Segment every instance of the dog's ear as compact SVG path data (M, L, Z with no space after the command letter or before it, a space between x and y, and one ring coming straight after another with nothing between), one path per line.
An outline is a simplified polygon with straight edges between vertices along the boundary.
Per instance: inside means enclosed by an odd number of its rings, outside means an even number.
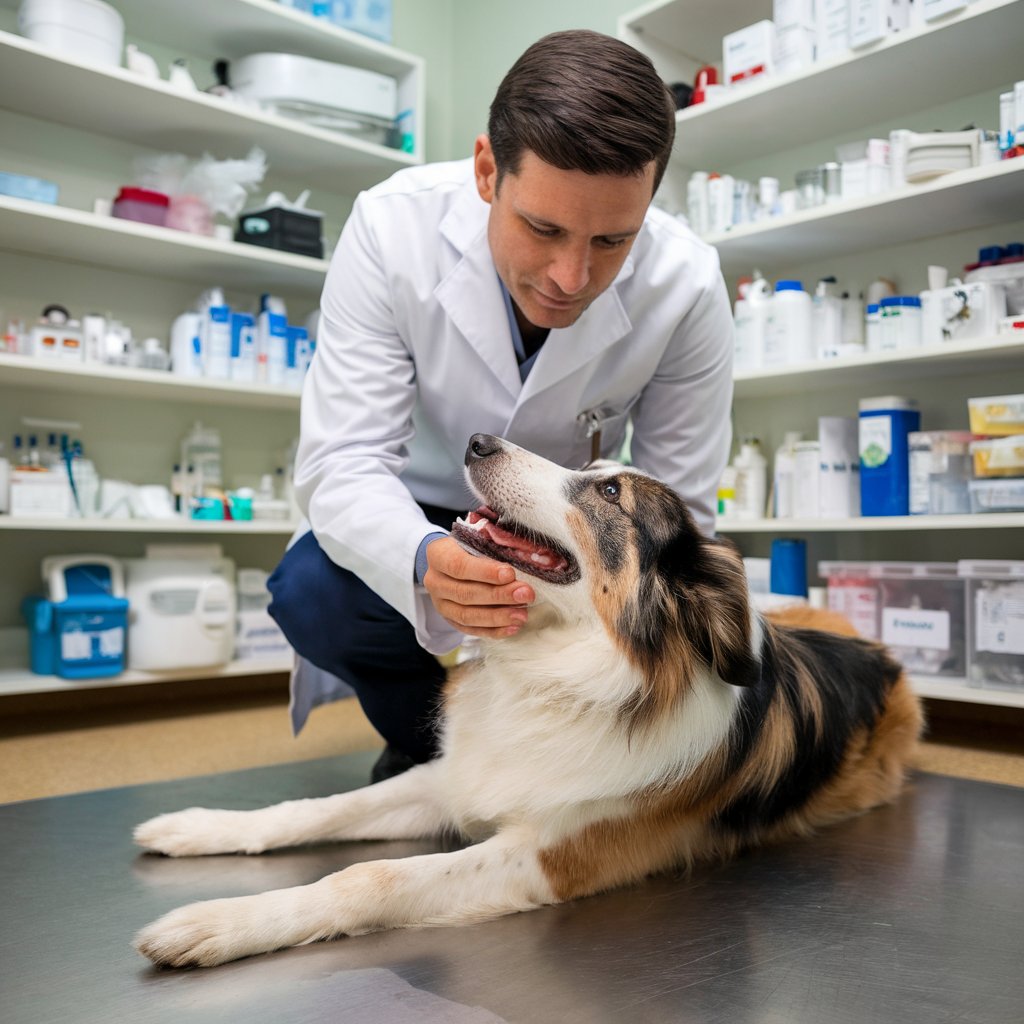
M677 550L666 550L665 567L674 577L681 620L685 631L703 661L725 682L737 686L753 686L760 680L760 663L752 648L751 612L746 576L740 552L730 541L691 537L681 540ZM687 566L682 559L692 559Z

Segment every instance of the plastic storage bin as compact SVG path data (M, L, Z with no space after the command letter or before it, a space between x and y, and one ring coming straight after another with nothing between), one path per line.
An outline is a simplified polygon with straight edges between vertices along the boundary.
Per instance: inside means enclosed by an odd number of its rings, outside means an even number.
M971 480L969 485L971 513L1001 512L1024 511L1024 479L1006 478L1004 479L993 479Z
M910 489L909 508L910 514L964 514L970 512L969 481L971 477L969 447L975 436L968 432L952 431L914 432L908 435Z
M862 635L885 643L908 671L919 674L959 678L966 677L966 658L965 581L958 575L956 563L878 562L821 562L818 573L828 582L828 607L847 616Z
M124 670L128 607L120 565L115 559L99 555L49 558L43 562L43 574L48 583L49 598L31 596L23 601L22 610L30 632L30 666L33 673L72 679L97 678L117 675Z
M959 574L966 580L967 594L968 640L968 685L985 688L1024 690L1024 561L982 560L963 560L957 563Z
M162 193L146 189L131 187L122 187L112 205L112 215L117 218L131 220L157 226L166 226L171 198Z
M1024 394L969 398L968 405L970 431L976 434L1005 436L1024 433Z
M970 446L974 474L975 478L1011 477L1024 477L1024 434L974 441Z

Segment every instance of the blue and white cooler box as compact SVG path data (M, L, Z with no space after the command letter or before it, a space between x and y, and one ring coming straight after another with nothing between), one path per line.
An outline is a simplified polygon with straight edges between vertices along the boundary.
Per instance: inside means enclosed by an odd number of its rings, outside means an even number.
M125 597L123 576L119 560L103 555L80 555L46 558L42 570L48 593L46 597L32 596L23 601L21 608L30 632L30 665L33 673L72 679L100 678L120 674L125 666L128 601Z

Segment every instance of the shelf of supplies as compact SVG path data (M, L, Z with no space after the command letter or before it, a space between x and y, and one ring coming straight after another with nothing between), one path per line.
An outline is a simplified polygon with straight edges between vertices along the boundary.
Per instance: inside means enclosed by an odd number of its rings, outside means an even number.
M741 225L721 234L708 236L704 239L717 248L726 277L756 266L764 269L888 246L995 224L1011 222L1024 217L1024 157L950 173L921 184L904 186L877 196L834 203L757 223Z
M849 51L796 72L768 77L731 89L721 101L684 109L677 114L677 143L672 162L691 169L724 171L737 162L763 156L877 123L882 116L888 121L967 96L1004 86L1020 77L1020 41L1024 36L1024 4L1016 0L979 0L957 12L910 30L894 33L873 46ZM624 19L643 50L648 37L655 62L664 77L672 71L658 53L675 51L698 62L722 65L722 36L759 19L772 17L771 2L761 3L762 11L736 0L688 0L659 5L655 10Z
M0 354L0 387L16 387L94 395L103 395L204 404L297 412L300 406L300 394L262 385L237 382L186 378L171 373L91 363L73 363L53 362L16 355Z
M391 175L395 170L421 162L421 158L379 144L306 125L298 121L252 109L203 92L182 92L162 80L149 80L130 71L71 59L11 33L0 32L0 104L21 114L120 139L160 151L184 152L197 156L207 151L220 158L242 158L254 144L265 150L271 174L294 178L309 186L352 195ZM202 19L205 23L219 8L219 4L206 4ZM180 5L174 4L165 13L180 18ZM163 5L149 5L154 15Z
M75 680L33 674L23 666L0 666L0 697L40 693L70 693L85 690L120 686L165 683L193 679L217 679L233 677L289 673L293 664L291 656L285 658L239 660L226 665L155 672L130 670L113 677Z
M735 376L735 398L777 397L808 389L822 390L832 387L851 387L872 386L894 381L944 375L961 371L967 373L1019 370L1024 363L1024 333L929 345L918 349L889 351L756 370L738 371Z
M299 526L295 522L278 520L241 521L174 519L123 519L113 518L101 519L41 518L21 516L0 515L0 531L80 533L218 535L246 535L291 536Z
M213 280L226 287L279 290L319 295L329 263L323 260L218 239L52 205L0 196L0 249L16 253L167 278L173 278L206 285Z
M860 517L841 519L804 518L743 520L718 518L715 529L721 534L740 534L845 533L919 531L954 531L996 529L1024 529L1024 512L1005 512L969 515L924 515Z
M921 697L995 706L1018 707L1024 708L1024 691L1000 690L967 686L966 680L960 679L937 677L911 676L910 680L913 690Z

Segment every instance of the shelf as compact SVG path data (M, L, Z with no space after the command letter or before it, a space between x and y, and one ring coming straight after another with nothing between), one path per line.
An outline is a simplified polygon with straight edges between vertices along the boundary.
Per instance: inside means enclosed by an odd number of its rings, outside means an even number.
M173 278L207 286L212 282L249 291L282 290L318 296L328 267L327 261L218 239L52 205L0 196L0 250L165 278Z
M876 197L838 202L757 223L740 225L727 232L704 238L717 248L726 278L754 267L766 269L884 247L990 225L1008 223L1024 218L1024 157L947 174L920 185L907 185Z
M0 666L0 697L38 693L68 693L119 686L165 683L193 679L207 679L214 680L231 677L265 675L291 672L292 658L236 660L224 666L173 670L165 672L147 672L131 670L114 677L75 680L33 674L22 666L14 667Z
M974 372L1019 371L1024 364L1024 338L1018 334L963 341L955 341L913 349L882 352L735 373L735 395L737 399L783 396L811 389L816 391L834 387L861 387L948 374L955 371Z
M972 687L967 685L966 680L952 678L911 676L910 680L913 690L921 697L995 706L1016 707L1024 708L1024 691L1014 691Z
M685 109L677 115L677 143L672 163L692 169L727 171L731 164L835 136L839 132L899 118L967 96L1010 84L1021 75L1020 42L1024 35L1024 4L1015 0L978 0L967 8L913 30L896 33L874 46L851 51L794 73L769 77L731 90L723 101ZM721 39L723 34L758 20L752 5L705 1L663 6L658 12L629 23L632 30L642 29L641 44L649 33L661 47L673 45L682 52L700 49L700 61L722 65ZM771 19L770 2L760 16ZM989 122L995 126L998 112L993 109ZM924 130L929 126L909 123L905 126ZM718 39L704 38L713 27ZM735 7L743 12L738 26ZM822 161L832 157L823 152Z
M192 403L298 412L301 394L260 385L225 381L184 378L171 373L90 363L72 364L46 361L29 357L0 353L0 387L16 387L94 395L109 395L184 403Z
M197 156L206 151L222 159L243 157L254 144L266 151L270 173L298 179L306 185L352 196L401 168L421 162L421 157L244 107L202 92L184 93L161 81L149 80L127 70L72 60L16 35L0 31L0 105L21 114L120 139L159 151L185 152ZM203 22L214 16L223 0L206 5ZM178 17L181 4L173 4L164 12ZM151 15L164 10L163 5L148 5Z
M805 518L743 520L719 518L716 523L716 531L723 534L756 534L835 533L953 531L1024 528L1024 512L1006 512L969 515L924 515L861 517L841 519Z
M298 524L290 521L270 520L240 521L171 519L98 519L72 519L66 518L48 519L0 515L0 531L86 533L123 533L240 536L264 535L290 537L298 528Z

